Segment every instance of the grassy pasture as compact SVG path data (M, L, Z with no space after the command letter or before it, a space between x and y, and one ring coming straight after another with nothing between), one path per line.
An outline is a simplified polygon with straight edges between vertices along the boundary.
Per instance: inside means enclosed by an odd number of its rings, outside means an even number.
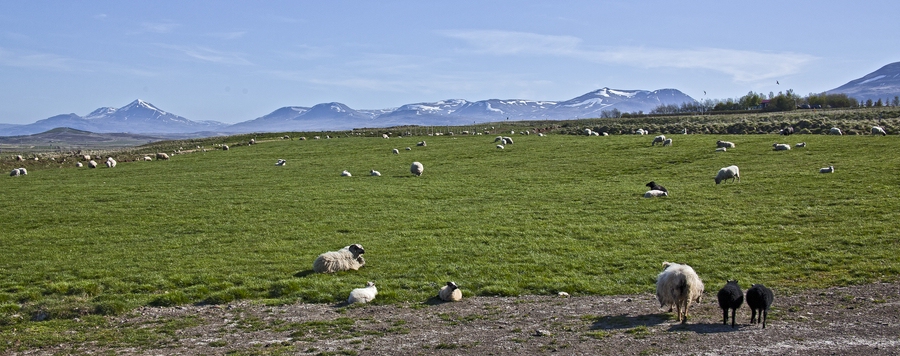
M900 162L896 137L799 135L787 139L773 135L674 135L674 147L650 147L651 136L592 137L555 135L514 137L516 143L498 151L489 136L427 136L428 147L415 147L420 138L345 138L301 141L277 140L232 149L174 156L170 161L120 163L117 168L30 170L27 177L1 179L0 317L8 325L15 314L30 316L42 312L54 320L90 314L115 314L142 305L173 305L191 303L226 303L236 299L264 299L268 302L343 302L350 290L375 280L380 290L376 303L428 300L448 280L456 281L467 295L551 294L562 290L572 294L614 294L652 291L662 261L689 263L714 291L727 279L736 278L745 286L761 282L781 291L895 279L900 274L897 177ZM320 253L353 243L365 246L367 265L359 271L324 275L311 273L312 260ZM742 183L716 185L712 179L719 168L733 164L741 167ZM644 185L652 179L671 190L669 198L643 199ZM777 153L770 148L773 142L808 142L808 147ZM737 147L721 154L714 151L716 139L734 141ZM413 178L408 169L413 160L425 164L424 176ZM835 174L819 174L819 167L835 165ZM279 157L288 161L284 168L273 165ZM370 177L367 170L375 168L384 176ZM339 177L346 168L354 177Z

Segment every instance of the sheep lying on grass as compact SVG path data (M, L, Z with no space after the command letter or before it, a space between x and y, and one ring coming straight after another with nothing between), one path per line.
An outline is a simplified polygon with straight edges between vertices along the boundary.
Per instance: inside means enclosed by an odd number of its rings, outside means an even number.
M504 146L499 144L495 146L497 147L495 148L499 149L503 149L506 147Z
M773 302L774 296L772 290L761 284L753 284L746 294L746 300L748 305L751 309L751 324L757 323L761 323L764 329L766 326L767 312Z
M801 148L806 147L806 142L800 142L795 145L795 147Z
M278 166L284 166L286 164L286 160L282 159L278 159L278 160L275 165Z
M879 135L886 136L886 132L885 131L882 127L878 126L873 126L871 130L872 135Z
M373 176L381 176L381 173L380 172L373 169L374 170L370 170L370 175Z
M105 163L108 168L112 168L116 167L117 163L117 161L111 157L108 157L107 161Z
M668 192L666 188L662 186L657 184L655 181L651 181L644 186L647 186L649 189L654 190L660 190L658 191Z
M396 149L392 149L392 153L395 154L399 154L399 150L395 148Z
M83 167L83 164L80 162L76 162L76 167Z
M444 301L452 301L454 302L461 301L462 297L462 294L458 287L458 286L455 282L449 281L445 286L440 289L439 294L439 298Z
M97 168L97 163L94 161L92 160L88 162L88 167L91 168Z
M790 150L791 148L792 147L788 144L780 144L777 143L773 144L773 150L778 151L786 150Z
M727 167L721 168L714 179L717 185L721 182L731 178L733 183L735 182L735 178L740 183L740 178L739 169L736 165L732 165Z
M156 156L157 160L168 160L169 158L169 156L165 153L157 153Z
M360 244L354 244L337 251L330 251L319 255L315 260L313 264L313 271L319 273L332 273L340 271L353 270L357 270L365 264L365 259L361 256L366 252Z
M352 175L349 171L345 170L341 173L341 176L348 177L352 177Z
M351 304L356 303L366 303L374 300L377 294L377 289L374 282L368 281L365 288L357 288L352 290L348 298L347 303Z
M833 173L834 171L834 167L832 166L828 166L830 167L820 168L819 172L822 173Z
M424 166L419 162L413 162L410 168L411 173L417 176L421 176L422 175L424 170Z
M727 325L728 311L730 308L732 313L731 324L733 329L735 326L735 318L736 310L743 304L744 298L743 292L740 288L738 282L735 280L728 280L723 288L719 290L717 295L718 303L723 312L723 325Z
M668 192L659 190L650 190L646 192L645 191L644 198L663 197L668 196Z
M10 174L10 176L22 176L27 175L27 170L24 168L16 168L18 169L13 169Z
M417 143L416 146L426 147L427 145L426 141L423 140L423 141Z
M736 147L735 146L734 142L724 141L719 140L718 142L717 140L717 147L732 148Z
M700 303L704 289L704 285L699 277L691 267L685 264L680 264L667 262L663 262L664 271L659 274L657 278L657 297L660 303L660 307L670 306L670 311L674 305L677 315L678 322L686 323L688 314L688 310L690 302Z

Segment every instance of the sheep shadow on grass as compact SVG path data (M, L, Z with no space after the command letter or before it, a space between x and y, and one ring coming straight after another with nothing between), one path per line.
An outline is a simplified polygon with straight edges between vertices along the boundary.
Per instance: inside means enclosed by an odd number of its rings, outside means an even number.
M730 324L726 325L719 323L702 323L692 324L689 322L685 324L677 324L670 326L667 331L671 332L688 331L700 334L706 334L723 333L740 331L744 326L736 324L735 328L732 328Z
M640 326L649 327L665 323L669 321L669 316L666 314L650 314L631 316L626 314L602 316L594 318L593 322L590 328L592 330L606 330L629 329Z

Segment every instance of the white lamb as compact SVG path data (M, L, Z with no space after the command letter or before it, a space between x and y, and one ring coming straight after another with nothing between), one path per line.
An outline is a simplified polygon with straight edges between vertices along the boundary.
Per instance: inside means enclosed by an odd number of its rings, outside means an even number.
M458 286L455 282L449 281L445 286L440 289L439 294L439 298L444 301L451 301L456 302L461 301L462 297L461 291Z
M886 132L885 131L882 127L878 126L873 126L871 130L871 133L874 135L879 135L886 136Z
M659 190L650 190L646 192L645 191L644 198L663 197L667 197L668 195L669 194L665 191Z
M149 156L144 156L143 159L145 161L152 161L152 158Z
M413 162L410 168L411 173L417 176L421 176L422 175L424 170L424 166L419 162Z
M417 143L416 146L426 147L427 145L426 141L423 140L423 141Z
M377 294L377 289L374 282L368 281L365 288L357 288L352 290L348 298L347 302L348 304L359 303L366 303L374 300Z
M381 176L381 173L380 172L375 170L371 170L370 173L371 176Z
M842 131L838 128L836 127L834 127L830 129L829 133L833 135L842 135Z
M663 146L671 146L673 141L671 138L667 138L664 142L663 140Z
M718 172L715 178L716 184L720 184L720 182L724 181L731 178L733 183L735 182L735 178L739 183L740 181L739 169L736 165L732 165L727 167L721 168Z
M719 140L718 142L717 140L717 147L734 148L735 146L735 144L731 142L727 141L723 141Z
M341 173L341 176L348 177L352 177L351 173L349 171L345 170Z
M655 136L651 144L652 146L656 144L657 143L663 143L666 139L667 138L663 135Z
M315 260L313 264L313 271L319 273L332 273L340 271L353 270L357 270L365 264L365 259L361 256L366 252L360 244L354 244L337 251L330 251L319 255Z
M829 166L829 167L822 168L818 171L821 173L832 173L834 172L834 168L833 166Z
M773 150L778 151L786 150L790 150L791 148L792 147L788 144L780 144L777 143L773 144Z
M704 290L704 286L701 280L695 271L689 265L666 262L663 262L664 271L658 275L656 284L657 288L657 297L661 307L670 306L670 312L673 305L676 310L678 321L685 323L687 319L690 302L700 303Z

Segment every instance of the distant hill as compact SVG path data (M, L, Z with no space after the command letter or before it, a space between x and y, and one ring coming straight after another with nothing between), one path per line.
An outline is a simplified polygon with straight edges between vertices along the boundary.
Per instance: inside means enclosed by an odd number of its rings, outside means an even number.
M858 79L853 80L837 88L826 91L830 94L837 93L842 93L861 101L871 100L876 101L881 98L884 103L889 103L893 101L894 97L900 96L900 62L896 62L884 66L881 68Z
M63 127L36 134L4 137L0 137L0 146L7 147L33 147L40 146L69 148L70 147L85 147L92 148L115 147L128 147L141 145L165 139L165 138L152 136L121 133L96 133L64 127Z

